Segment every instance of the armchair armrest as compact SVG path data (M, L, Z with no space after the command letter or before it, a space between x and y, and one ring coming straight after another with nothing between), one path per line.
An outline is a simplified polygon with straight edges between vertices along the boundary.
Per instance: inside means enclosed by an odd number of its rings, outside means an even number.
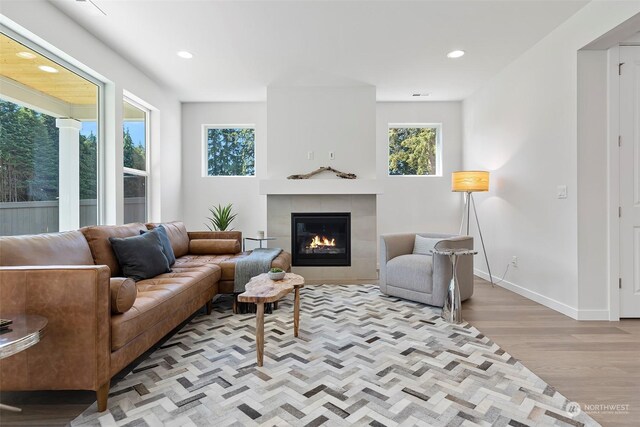
M380 268L390 260L398 256L412 253L415 239L415 233L400 233L398 234L388 234L380 236Z
M383 293L387 293L386 265L388 261L398 256L412 253L415 239L415 233L400 233L396 234L388 234L380 236L379 272L379 285L380 289Z
M108 266L86 266L30 266L0 267L0 316L9 318L16 314L37 314L47 318L48 322L43 339L32 348L0 361L0 390L41 390L64 389L96 390L110 380L110 271Z
M443 237L441 241L437 243L435 249L473 249L474 243L472 236L458 235L449 235L445 237L441 235L435 235L424 235L427 237Z

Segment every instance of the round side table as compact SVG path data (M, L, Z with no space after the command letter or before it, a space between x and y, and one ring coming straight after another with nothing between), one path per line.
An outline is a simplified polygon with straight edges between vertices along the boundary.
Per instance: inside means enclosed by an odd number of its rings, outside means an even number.
M432 252L438 255L444 255L450 258L452 266L452 277L448 287L442 312L441 317L446 321L453 324L459 324L463 323L461 308L460 293L457 277L457 264L460 256L471 256L477 254L477 251L466 249L447 249L437 250L437 249Z
M36 344L40 341L44 334L45 329L48 322L46 318L38 315L16 315L9 318L14 322L9 326L9 330L0 331L0 359L4 359L20 352ZM0 403L0 410L6 410L20 413L22 409Z

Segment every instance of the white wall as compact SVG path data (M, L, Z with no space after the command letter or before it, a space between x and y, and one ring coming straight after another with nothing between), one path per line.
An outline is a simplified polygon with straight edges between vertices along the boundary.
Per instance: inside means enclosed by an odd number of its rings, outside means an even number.
M267 142L266 103L183 103L182 108L183 177L184 221L189 230L205 230L204 224L209 213L208 208L213 205L233 203L235 212L239 213L233 224L235 229L243 232L245 236L254 236L258 230L265 230L267 222L266 197L258 195L258 180L265 177L266 172ZM211 125L240 124L255 124L256 177L207 177L202 174L204 137L203 128L204 124Z
M104 142L107 149L105 166L107 207L105 222L110 223L121 223L123 216L122 187L122 126L121 117L123 89L130 92L152 107L152 138L151 161L152 165L150 219L156 221L182 218L181 182L180 103L175 95L149 78L49 3L42 0L24 1L2 0L2 23L57 54L72 64L97 77L106 83L105 96L105 113L111 124L104 132Z
M284 138L275 138L270 132L267 144L267 125L271 129L273 125L267 122L267 105L263 103L186 103L182 105L183 177L184 219L189 229L202 229L210 205L233 203L239 215L233 227L249 235L266 228L267 219L266 197L258 195L258 180L266 178L266 158L274 159L274 176L281 179L296 171L307 172L320 165L330 164L341 170L358 172L381 181L385 192L377 201L377 234L408 231L458 232L461 218L462 195L450 191L450 172L461 168L462 128L461 102L413 102L409 103L376 103L376 123L364 133L375 133L375 138L359 144L350 144L346 141L336 148L336 163L340 161L343 154L356 147L357 155L351 154L341 166L325 162L306 160L307 146L318 153L318 147L323 148L324 139L313 139L303 144L297 139L286 140L289 145L283 144ZM388 123L441 123L443 135L443 177L388 177ZM203 177L201 172L203 139L202 124L256 124L256 177ZM371 159L375 159L376 171L369 172ZM301 162L292 161L296 156L303 157Z
M458 233L462 214L462 194L451 192L451 172L461 169L462 157L462 102L384 102L377 104L376 133L376 149L377 179L383 183L384 194L378 196L377 213L379 234L410 231L454 233ZM389 123L442 123L442 176L406 177L388 175L388 127Z
M492 171L492 190L487 194L477 193L479 213L494 275L500 274L513 255L519 256L519 267L511 270L502 285L573 317L598 317L600 305L591 305L599 297L580 293L580 300L585 302L585 310L582 314L579 299L578 254L590 250L586 239L578 241L578 206L577 71L577 51L589 43L640 11L640 2L591 2L496 76L480 90L464 101L464 169L478 168ZM568 185L569 199L556 199L556 185ZM602 144L602 140L580 140L580 144ZM596 260L600 269L606 269L606 260ZM476 267L487 273L480 263L476 263ZM596 284L598 289L606 284Z
M282 179L292 174L307 173L321 166L331 166L343 172L355 173L360 178L375 178L375 120L376 114L375 87L371 86L318 87L296 86L272 86L267 88L268 130L270 136L268 153L267 176L271 179ZM314 159L310 160L306 157L309 151L314 151ZM329 159L329 150L336 154L334 160ZM327 173L323 178L336 178Z

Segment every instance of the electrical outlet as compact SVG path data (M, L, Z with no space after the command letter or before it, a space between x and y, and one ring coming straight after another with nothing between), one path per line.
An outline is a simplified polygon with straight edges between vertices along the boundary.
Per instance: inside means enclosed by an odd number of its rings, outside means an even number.
M518 267L518 257L516 256L512 256L511 265L516 268Z
M314 152L312 151L308 151L307 158L309 160L313 160L314 158Z
M335 153L333 151L329 151L329 158L330 160L334 160L335 158Z

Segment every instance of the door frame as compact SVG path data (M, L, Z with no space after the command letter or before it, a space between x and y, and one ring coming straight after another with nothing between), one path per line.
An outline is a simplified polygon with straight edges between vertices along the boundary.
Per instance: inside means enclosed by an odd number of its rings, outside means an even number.
M607 53L608 61L608 112L607 122L608 130L607 134L608 156L607 162L608 170L608 206L607 210L608 224L608 255L609 315L609 321L620 321L620 291L619 287L620 271L620 229L619 212L620 200L619 196L620 182L620 155L618 141L620 133L620 99L619 92L620 84L618 71L620 54L620 49L617 45L608 49Z

